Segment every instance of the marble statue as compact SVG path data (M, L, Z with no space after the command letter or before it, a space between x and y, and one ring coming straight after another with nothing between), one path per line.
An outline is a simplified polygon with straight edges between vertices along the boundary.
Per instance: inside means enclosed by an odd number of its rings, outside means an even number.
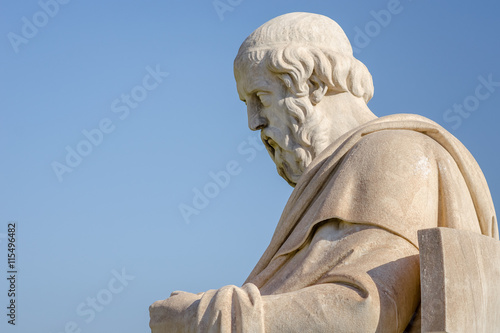
M498 238L495 210L485 178L473 157L457 139L436 123L419 115L398 114L377 118L366 105L373 95L372 78L366 67L354 57L350 43L339 25L325 16L307 13L290 13L273 19L258 28L243 42L233 64L239 98L246 103L250 130L258 131L280 175L294 188L268 247L242 287L228 286L198 294L176 291L168 298L154 303L150 308L152 333L180 332L419 332L420 288L418 230L436 227L447 227Z

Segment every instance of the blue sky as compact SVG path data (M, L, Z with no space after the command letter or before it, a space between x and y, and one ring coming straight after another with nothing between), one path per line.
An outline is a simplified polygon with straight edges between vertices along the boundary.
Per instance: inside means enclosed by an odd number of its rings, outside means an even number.
M330 16L344 28L360 59L374 76L375 96L368 106L379 116L397 113L416 113L434 119L460 139L475 156L487 178L494 201L500 200L500 177L498 167L500 84L499 3L492 1L456 1L452 3L410 0L356 1L161 1L85 1L51 0L14 2L1 0L0 47L1 56L0 167L0 268L7 275L6 229L10 221L17 221L17 326L7 325L7 279L0 279L1 332L148 332L148 306L155 300L168 297L173 290L198 292L230 284L241 285L267 246L283 208L292 190L276 173L274 164L247 125L245 105L238 100L231 64L242 41L257 27L277 15L295 11L313 12ZM185 219L179 209L189 206L197 211ZM196 193L207 190L212 197L202 201ZM381 10L391 13L382 18Z

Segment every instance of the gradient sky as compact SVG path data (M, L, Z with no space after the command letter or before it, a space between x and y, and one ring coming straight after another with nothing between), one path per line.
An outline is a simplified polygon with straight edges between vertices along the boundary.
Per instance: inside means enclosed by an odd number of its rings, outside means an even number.
M1 96L0 127L0 270L7 276L7 224L17 220L18 272L17 326L13 327L6 322L7 280L0 279L0 332L148 332L148 306L156 300L168 297L173 290L200 292L230 284L241 285L265 249L292 189L277 174L273 163L248 127L245 105L238 100L231 64L242 41L256 28L275 16L299 10L327 15L340 23L356 49L355 55L368 67L374 78L375 96L368 106L379 116L397 113L417 113L433 119L457 136L475 156L487 178L494 201L500 200L499 145L500 73L499 2L390 0L338 1L229 1L68 1L54 6L54 0L0 1ZM185 220L179 208L192 206L197 192L208 186L213 198L198 204L197 212ZM211 186L213 176L229 168L232 174L226 184ZM394 10L381 24L381 10ZM79 150L86 155L79 159L70 152ZM483 85L481 99L477 98L477 85Z

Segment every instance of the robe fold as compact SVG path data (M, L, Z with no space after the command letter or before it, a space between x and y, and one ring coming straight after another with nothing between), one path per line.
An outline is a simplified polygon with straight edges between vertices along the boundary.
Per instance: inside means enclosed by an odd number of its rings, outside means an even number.
M284 210L270 244L242 287L229 286L200 295L199 303L190 309L196 313L196 322L189 331L179 326L171 327L167 332L403 332L411 321L420 301L419 267L417 231L425 228L446 227L472 231L498 239L498 230L493 202L485 179L474 158L456 138L439 125L426 118L416 115L398 114L379 118L361 126L339 138L315 159L300 178Z

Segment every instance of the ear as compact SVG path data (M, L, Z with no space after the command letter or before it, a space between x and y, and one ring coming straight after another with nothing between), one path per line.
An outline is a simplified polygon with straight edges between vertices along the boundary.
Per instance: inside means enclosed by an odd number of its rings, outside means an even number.
M313 73L309 79L308 83L309 87L309 93L310 99L313 105L315 105L319 103L326 94L328 90L328 88L326 84Z

